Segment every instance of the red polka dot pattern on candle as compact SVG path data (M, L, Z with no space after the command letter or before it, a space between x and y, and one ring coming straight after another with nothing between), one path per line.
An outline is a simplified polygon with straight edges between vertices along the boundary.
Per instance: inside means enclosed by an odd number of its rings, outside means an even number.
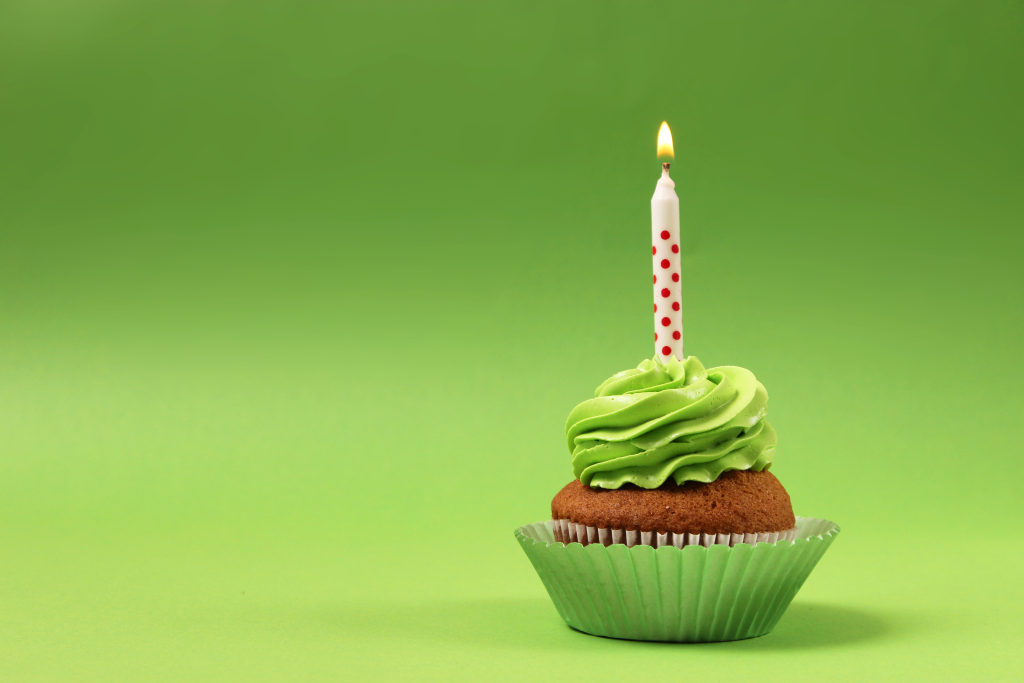
M653 283L655 334L655 352L665 359L672 356L682 359L684 352L682 341L681 296L679 255L681 251L678 243L679 233L674 229L664 229L660 226L652 234L652 260L655 273L652 279ZM665 275L671 276L671 281L665 280L664 275L659 283L657 272L666 271Z

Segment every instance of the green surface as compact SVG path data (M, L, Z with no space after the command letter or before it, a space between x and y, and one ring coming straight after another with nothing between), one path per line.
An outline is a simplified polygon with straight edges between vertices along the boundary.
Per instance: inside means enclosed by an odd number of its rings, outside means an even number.
M1018 2L688 2L260 3L36 0L0 3L0 681L634 680L1010 680L1024 678L1021 498L1024 151L1024 7ZM653 144L662 119L674 126L685 272L704 274L683 283L687 350L708 364L749 367L767 388L779 443L772 470L790 490L798 515L832 518L844 529L772 634L752 641L695 647L612 641L574 633L561 622L513 535L515 527L546 518L550 497L572 477L563 431L567 413L609 375L651 354L649 199L659 174Z

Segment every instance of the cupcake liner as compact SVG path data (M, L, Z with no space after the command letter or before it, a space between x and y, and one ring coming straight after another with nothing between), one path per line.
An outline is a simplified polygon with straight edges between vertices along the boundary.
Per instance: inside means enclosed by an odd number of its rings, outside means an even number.
M565 544L572 543L579 543L584 546L597 543L607 546L613 544L624 544L630 547L640 544L654 547L671 546L679 548L691 545L700 545L706 547L717 545L733 546L739 543L755 544L760 543L774 543L781 540L794 541L798 532L796 527L780 532L736 534L715 534L661 533L654 531L648 531L601 528L574 523L568 519L554 519L551 523L555 541Z
M794 540L767 542L724 544L688 544L684 546L616 543L606 546L599 539L589 542L589 530L583 527L588 546L573 541L566 545L556 540L551 520L517 528L516 536L544 584L560 616L571 627L590 634L622 639L679 642L714 642L758 637L771 631L840 529L831 521L798 517Z

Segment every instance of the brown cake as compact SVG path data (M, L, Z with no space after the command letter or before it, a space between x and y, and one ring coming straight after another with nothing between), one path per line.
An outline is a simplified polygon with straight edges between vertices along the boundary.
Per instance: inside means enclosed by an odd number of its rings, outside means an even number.
M783 532L793 528L796 522L789 496L777 478L766 470L761 472L733 470L724 473L711 483L684 482L681 486L670 481L653 490L643 489L631 484L612 490L590 488L577 479L566 485L551 502L552 518L599 529L617 529L679 534L749 534Z

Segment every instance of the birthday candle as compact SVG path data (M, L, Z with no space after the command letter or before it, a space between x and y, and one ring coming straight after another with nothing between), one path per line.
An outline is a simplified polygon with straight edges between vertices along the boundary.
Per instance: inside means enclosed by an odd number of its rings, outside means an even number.
M654 281L654 295L655 343L656 352L664 362L674 355L680 360L684 358L681 300L681 285L679 225L679 199L674 189L675 185L669 174L670 163L665 162L651 202L652 212L652 246ZM662 122L658 137L658 156L674 158L672 138L667 122Z

